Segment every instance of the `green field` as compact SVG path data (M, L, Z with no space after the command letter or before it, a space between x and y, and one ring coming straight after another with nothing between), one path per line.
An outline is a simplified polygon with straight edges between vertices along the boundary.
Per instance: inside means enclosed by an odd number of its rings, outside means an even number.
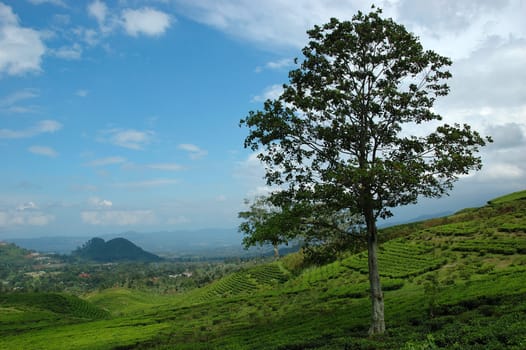
M383 240L379 253L380 272L385 295L387 334L373 338L367 337L370 315L366 253L346 254L340 259L322 266L297 267L302 258L300 253L233 273L202 288L179 294L165 295L120 288L101 290L79 298L61 294L0 294L0 349L349 349L526 349L526 190L490 201L486 207L464 210L450 216L386 229L381 232Z

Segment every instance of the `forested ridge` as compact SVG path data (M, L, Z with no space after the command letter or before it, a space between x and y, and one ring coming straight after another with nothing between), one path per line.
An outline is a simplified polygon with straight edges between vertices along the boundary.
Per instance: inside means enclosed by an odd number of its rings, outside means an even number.
M145 251L128 240L124 238L116 238L105 242L102 238L93 238L77 249L72 254L72 255L79 258L101 262L132 261L137 261L150 262L161 261L162 259L156 255Z

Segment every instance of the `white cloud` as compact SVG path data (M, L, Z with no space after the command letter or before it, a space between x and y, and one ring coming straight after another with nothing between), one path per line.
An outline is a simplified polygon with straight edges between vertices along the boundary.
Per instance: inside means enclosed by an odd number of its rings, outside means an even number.
M57 49L53 49L49 52L56 57L63 59L70 60L77 60L81 58L82 54L82 47L77 43L76 43L71 46L63 46Z
M180 10L193 19L216 28L233 36L241 38L271 49L296 48L304 46L307 37L305 32L315 24L325 23L332 17L350 19L359 9L366 10L370 8L370 1L361 0L353 1L334 1L302 0L294 1L270 0L258 2L256 7L253 0L177 0Z
M108 10L107 5L103 2L99 0L96 0L92 2L87 6L88 14L96 19L99 24L99 26L103 27L106 20L106 17L108 13Z
M200 148L198 146L191 144L181 144L177 147L180 149L190 152L200 152Z
M177 148L184 151L188 152L189 155L191 159L198 159L203 157L207 155L208 151L204 150L197 146L193 144L179 144Z
M111 207L112 206L112 202L108 200L102 200L99 202L99 206L101 206L107 208Z
M24 203L20 205L16 208L17 211L32 210L38 209L38 207L34 202L30 201L25 203Z
M154 213L150 210L113 210L109 211L85 211L81 212L81 218L83 222L91 225L110 226L119 226L142 225L151 224L155 222L156 220Z
M99 140L108 142L118 146L130 149L138 150L142 150L145 145L149 144L152 140L154 133L153 131L142 131L131 129L124 130L120 129L101 130L101 137Z
M27 0L31 3L35 5L39 5L48 3L53 5L66 8L67 7L66 3L62 0Z
M79 25L70 29L77 39L73 45L65 46L48 51L53 55L60 58L69 59L80 59L84 49L88 49L96 46L100 46L107 52L115 52L109 42L109 38L113 35L123 33L134 37L143 36L155 37L163 35L175 19L167 13L150 7L145 7L136 9L127 7L130 3L125 1L113 2L108 2L100 0L91 0L86 7L87 16L96 21L96 25Z
M39 97L39 90L31 88L26 88L12 93L0 99L0 110L10 113L25 113L34 111L34 106L20 105L20 101L21 102Z
M280 69L288 67L293 65L294 62L293 59L287 58L283 59L280 59L282 60L268 62L266 65L267 68L272 69Z
M37 132L50 133L55 132L61 129L63 125L56 121L52 120L44 120L40 122L39 122L36 127Z
M94 0L89 3L86 8L87 10L88 16L95 19L98 25L97 30L91 28L77 27L74 32L85 42L90 46L95 46L102 42L104 38L111 34L121 26L118 14L118 8L110 9L104 1Z
M244 178L248 179L252 182L257 182L255 183L261 184L265 173L265 167L261 162L258 157L258 153L254 152L249 155L245 160L238 163L236 169L234 176L238 178Z
M26 221L27 225L36 226L45 226L54 221L55 217L53 215L49 215L38 213L40 214L31 215L26 218Z
M66 14L54 14L52 18L53 23L59 26L65 26L70 24L71 22L71 16Z
M78 36L80 40L84 42L90 46L94 46L100 43L100 39L99 34L96 30L80 27L78 27L73 29L73 33Z
M453 77L450 83L451 87L451 96L442 100L441 105L446 103L448 107L463 108L484 107L491 106L492 108L499 107L510 108L526 104L526 91L523 87L526 80L526 72L523 68L526 57L526 39L501 39L493 37L484 41L482 46L470 53L468 57L455 61L451 69Z
M97 167L104 166L108 165L121 164L126 162L126 158L115 156L111 156L113 157L109 157L98 159L96 159L85 164L85 165L93 167Z
M154 164L151 164L147 165L148 168L156 170L171 171L179 171L184 170L184 167L176 163L158 163Z
M38 31L20 26L18 17L13 12L11 8L0 2L0 74L5 73L8 75L21 75L30 72L41 72L42 57L47 49L42 41L41 35Z
M176 0L180 11L194 19L229 34L274 50L278 49L302 48L307 42L306 30L311 28L316 24L326 23L332 16L347 21L359 10L368 13L372 2L363 0L347 1L300 0L296 1L269 0L259 3L255 6L253 0ZM467 1L447 0L428 1L412 0L379 0L374 3L384 10L385 17L391 17L403 24L422 38L427 47L431 47L441 53L455 58L464 57L478 45L481 38L502 33L502 37L515 36L523 37L526 31L523 20L526 6L523 0L498 1L488 0Z
M491 136L494 142L490 145L490 149L507 149L519 147L524 148L526 145L526 139L521 125L513 122L509 123L489 126L485 133Z
M473 175L473 180L480 183L484 183L484 186L497 187L510 188L510 192L516 189L520 189L525 187L526 171L526 152L523 151L526 147L526 125L513 122L501 124L490 125L485 132L492 136L494 143L491 144L482 151L483 167L481 171ZM526 106L522 115L521 121L526 120Z
M0 99L0 107L4 108L5 107L9 107L21 101L22 101L35 98L39 96L38 90L31 88L27 88L15 92L11 94Z
M75 93L76 96L81 97L87 97L89 93L89 91L84 89L80 89L75 92Z
M440 29L441 32L453 32L458 33L466 29L475 21L489 11L493 11L498 10L506 5L504 1L495 1L491 0L487 1L482 0L472 1L460 1L448 0L423 2L418 0L405 0L400 2L399 13L401 19L415 23L428 28ZM440 33L435 34L440 36Z
M276 61L272 61L268 62L262 67L260 66L256 67L256 71L257 73L261 72L265 69L274 70L278 70L286 68L293 66L294 62L294 60L290 58L285 58Z
M513 164L500 162L493 162L485 166L482 171L481 176L479 176L479 179L484 179L484 181L492 181L496 180L503 181L509 180L524 179L526 176L526 170L517 164Z
M62 124L56 121L52 120L44 120L39 122L35 125L29 128L21 130L0 129L0 139L6 139L29 138L44 133L54 133L62 128Z
M278 188L266 185L266 180L264 179L265 173L265 167L258 158L258 153L254 152L249 155L245 160L238 163L235 169L233 176L246 190L245 196L249 198L260 196L267 195Z
M465 58L489 37L496 36L503 38L514 37L523 38L526 33L526 27L523 23L523 14L526 10L526 5L522 0L500 1L456 1L452 0L434 1L403 0L397 3L397 19L406 25L409 30L417 33L423 42L425 47L429 47L444 55L451 57L455 60Z
M253 198L270 195L273 191L276 191L276 189L269 186L258 186L252 189L247 193L247 197L249 198Z
M88 202L90 205L91 206L100 209L107 209L112 207L114 205L113 204L110 200L102 199L101 199L97 197L93 197L89 198Z
M49 214L43 213L34 202L30 201L17 206L15 210L0 210L0 227L29 226L45 226L54 221L55 217Z
M264 89L263 93L261 95L257 95L252 98L252 102L263 102L267 100L267 99L271 99L271 100L279 98L283 92L283 86L280 84L274 84Z
M159 36L165 33L166 30L170 27L171 17L166 13L150 8L147 7L139 9L127 9L122 12L122 24L127 34L134 36L142 35L151 36Z
M53 148L45 146L32 146L28 148L28 151L34 154L41 155L49 157L56 157L59 155L58 154Z

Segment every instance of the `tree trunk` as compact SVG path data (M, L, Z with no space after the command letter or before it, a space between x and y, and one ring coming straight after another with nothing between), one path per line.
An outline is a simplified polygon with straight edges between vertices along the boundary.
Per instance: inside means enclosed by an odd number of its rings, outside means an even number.
M279 248L277 244L275 244L273 245L274 253L274 258L277 259L279 258Z
M368 262L371 299L372 307L372 322L369 331L369 335L382 334L385 332L384 310L384 304L383 295L381 287L378 266L378 259L377 255L378 245L378 238L376 225L376 221L372 213L368 213L366 216L368 247Z

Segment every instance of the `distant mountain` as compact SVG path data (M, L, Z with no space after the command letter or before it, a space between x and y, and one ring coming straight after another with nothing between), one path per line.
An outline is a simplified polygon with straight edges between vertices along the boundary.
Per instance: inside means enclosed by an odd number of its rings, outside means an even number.
M81 247L77 248L72 254L72 255L83 259L101 262L133 261L150 262L154 262L163 260L159 256L145 251L130 241L124 238L115 238L106 242L101 238L92 238Z
M121 237L130 240L145 250L163 255L182 256L204 256L213 257L236 256L246 256L248 252L243 249L241 243L242 235L234 228L228 229L212 228L210 229L169 231L159 232L145 232L141 233L131 231L112 234L96 235L105 240ZM93 236L73 236L55 236L28 238L6 238L5 241L14 243L21 247L47 253L51 252L62 254L69 254L77 248L81 246Z

